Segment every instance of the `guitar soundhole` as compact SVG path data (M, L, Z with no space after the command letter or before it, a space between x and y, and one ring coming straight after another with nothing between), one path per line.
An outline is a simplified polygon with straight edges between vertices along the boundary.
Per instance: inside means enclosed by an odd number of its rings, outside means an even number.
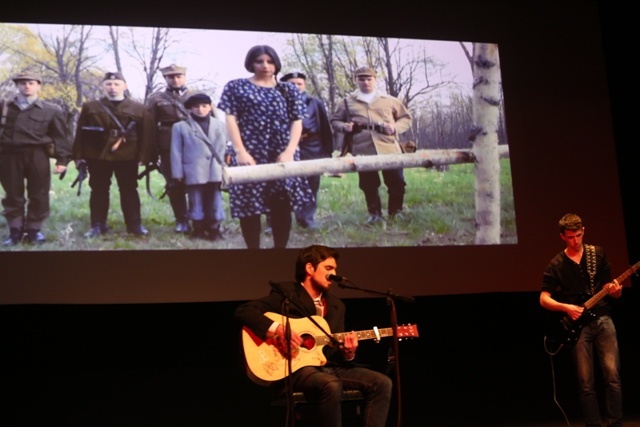
M304 349L310 350L314 348L316 343L315 344L315 340L313 336L309 334L302 334L301 337L303 340L301 347L306 348Z

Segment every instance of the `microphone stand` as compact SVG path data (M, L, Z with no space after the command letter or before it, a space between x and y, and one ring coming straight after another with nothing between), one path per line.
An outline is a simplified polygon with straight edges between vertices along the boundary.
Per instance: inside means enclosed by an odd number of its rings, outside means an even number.
M287 371L288 375L285 376L285 386L287 406L287 417L286 426L295 427L295 417L293 401L293 392L291 380L292 361L291 338L291 332L289 316L291 299L292 295L284 291L278 283L270 282L271 287L278 292L283 297L282 306L282 312L286 319L284 327L285 333L285 349L284 353L287 363Z
M402 296L392 293L390 288L387 292L382 292L374 290L362 288L357 286L347 279L343 277L337 283L340 288L356 290L376 295L385 296L390 307L390 316L393 333L393 353L394 369L396 385L397 413L396 427L400 427L402 424L402 409L401 388L399 358L399 340L397 332L398 323L397 320L397 314L395 302L397 300L407 302L414 302L414 298L410 296Z
M290 308L290 300L288 296L285 296L283 303L283 313L285 317L285 342L286 350L285 354L287 361L287 372L288 374L285 379L285 384L287 395L287 425L294 427L295 425L295 418L293 396L293 388L291 379L292 365L291 333L291 329L289 316Z
M295 295L282 289L281 284L274 282L270 282L271 287L284 298L282 303L283 309L283 314L285 317L285 344L286 348L285 352L285 356L287 360L287 366L288 374L285 378L285 387L287 395L287 426L295 427L295 417L293 397L293 387L291 379L292 369L292 359L290 318L289 314L290 310L290 305L294 305L301 313L305 313L305 308L300 304ZM310 315L304 316L311 321L321 332L325 334L332 344L337 347L341 345L337 339L328 332Z

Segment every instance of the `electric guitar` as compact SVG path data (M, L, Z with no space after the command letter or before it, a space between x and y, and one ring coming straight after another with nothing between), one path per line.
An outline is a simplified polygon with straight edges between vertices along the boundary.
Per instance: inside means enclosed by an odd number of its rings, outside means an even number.
M579 338L582 328L592 320L596 318L591 309L606 296L609 294L609 289L605 287L583 303L584 310L579 318L572 320L569 315L565 314L561 319L555 330L551 332L547 338L559 344L574 346ZM640 268L640 260L615 279L620 284Z
M274 338L263 340L258 337L245 326L242 331L242 342L249 375L256 382L264 381L269 382L280 380L290 375L285 345ZM302 345L292 351L291 373L305 366L324 366L327 361L321 349L332 341L309 318L289 318L291 329L297 332L303 339ZM374 329L355 332L358 340L378 339L393 336L393 328ZM418 337L417 325L397 326L397 335L399 339ZM326 320L320 316L312 316L317 323L338 342L344 342L345 333L331 334ZM284 325L287 319L284 315L267 311L264 315Z

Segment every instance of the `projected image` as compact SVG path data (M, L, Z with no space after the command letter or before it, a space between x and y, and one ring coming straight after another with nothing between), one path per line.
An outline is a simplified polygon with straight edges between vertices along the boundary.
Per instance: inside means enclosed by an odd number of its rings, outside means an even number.
M3 211L1 251L65 251L298 248L314 243L335 247L400 247L517 244L516 226L498 47L489 43L310 34L133 27L0 23L0 109L0 171Z

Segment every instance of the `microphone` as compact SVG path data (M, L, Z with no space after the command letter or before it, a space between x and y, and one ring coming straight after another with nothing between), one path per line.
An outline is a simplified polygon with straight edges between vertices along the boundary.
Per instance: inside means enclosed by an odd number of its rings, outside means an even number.
M338 282L338 283L342 282L346 282L350 281L345 277L331 274L329 274L326 276L327 280L334 282Z

